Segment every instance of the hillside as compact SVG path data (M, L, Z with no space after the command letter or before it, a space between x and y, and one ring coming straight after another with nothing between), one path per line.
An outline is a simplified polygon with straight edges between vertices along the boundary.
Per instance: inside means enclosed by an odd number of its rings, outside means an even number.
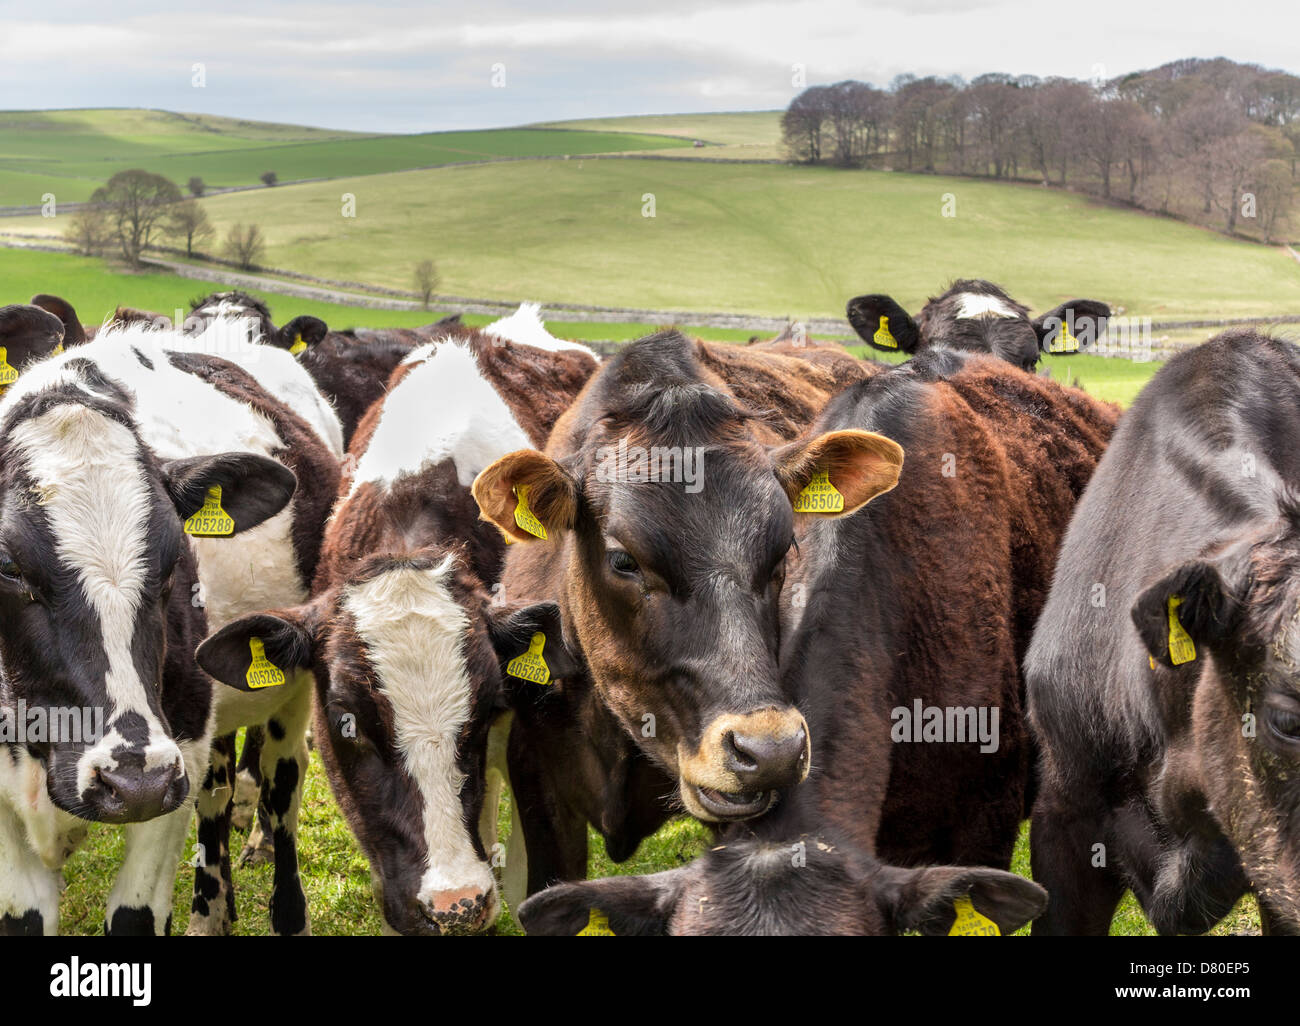
M0 206L39 205L43 194L52 191L61 202L82 202L116 171L137 166L165 175L182 186L192 176L202 177L209 187L258 186L261 173L274 170L283 182L312 178L351 176L490 159L690 148L690 141L658 134L556 130L533 128L378 136L159 111L133 110L82 110L78 111L0 112Z
M1160 318L1294 313L1300 310L1300 265L1279 250L1233 240L1188 225L1093 203L1084 197L1028 186L924 176L795 167L657 161L655 160L527 161L384 175L216 196L203 201L218 228L247 221L261 224L270 242L264 264L355 282L409 289L413 266L424 257L438 261L444 294L679 310L716 310L780 316L841 316L845 299L862 292L886 290L912 309L952 277L981 276L999 281L1037 310L1077 296L1096 296L1132 314ZM3 230L58 233L61 222L34 217L0 222ZM357 195L357 218L340 217L339 195L346 190ZM941 216L944 193L956 196L956 217ZM641 216L646 193L655 194L655 218Z

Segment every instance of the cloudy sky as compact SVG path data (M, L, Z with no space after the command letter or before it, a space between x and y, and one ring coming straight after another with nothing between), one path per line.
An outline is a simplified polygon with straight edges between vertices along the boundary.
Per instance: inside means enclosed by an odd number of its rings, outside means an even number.
M1105 0L1066 4L1033 0L667 0L646 6L582 0L480 0L458 3L399 0L175 0L167 5L155 0L0 0L0 109L106 106L142 106L372 131L408 131L512 125L550 119L627 114L776 108L794 96L797 65L810 85L852 77L885 86L898 73L974 76L989 71L1086 78L1111 76L1187 56L1224 56L1300 73L1300 5L1293 0L1191 0L1179 3ZM203 64L205 85L193 85L195 64Z

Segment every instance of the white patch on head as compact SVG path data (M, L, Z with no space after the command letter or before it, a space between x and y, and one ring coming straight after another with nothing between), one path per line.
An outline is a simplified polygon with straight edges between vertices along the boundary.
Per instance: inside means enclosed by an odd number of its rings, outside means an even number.
M392 706L397 747L423 799L423 821L428 861L419 892L419 900L429 902L440 892L475 888L495 898L492 871L477 855L463 817L460 793L466 779L456 763L459 735L470 714L471 685L463 649L470 622L466 611L454 600L445 581L454 563L450 556L432 571L398 567L346 590L342 605L353 616L358 634L366 644L378 684Z
M384 486L451 457L455 465L459 484L468 489L479 473L498 458L513 451L533 446L500 395L483 376L472 352L465 345L445 340L420 347L402 362L415 365L383 401L382 414L368 445L358 462L351 489L366 481Z
M564 350L577 350L587 353L597 360L594 353L587 347L579 343L558 339L546 331L538 303L525 302L512 314L496 321L482 329L484 333L493 335L511 342L530 346L553 352Z
M115 420L80 404L66 403L16 426L12 436L26 470L39 492L60 561L76 572L86 601L99 619L107 665L105 683L109 707L104 716L109 723L129 710L141 716L149 729L149 741L145 752L147 769L181 762L180 750L149 706L147 696L155 682L141 680L134 663L132 645L147 569L147 522L151 507L151 490L140 465L140 448L133 432ZM79 787L84 792L96 768L113 766L112 748L122 741L111 732L83 755L78 765Z
M960 318L972 318L989 317L998 319L1017 318L1022 316L1002 298L998 296L975 293L961 293L958 298L960 303L956 316Z

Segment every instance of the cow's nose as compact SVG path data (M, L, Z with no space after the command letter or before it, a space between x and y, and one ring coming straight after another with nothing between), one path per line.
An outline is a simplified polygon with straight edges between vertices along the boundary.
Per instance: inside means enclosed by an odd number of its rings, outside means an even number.
M98 820L117 823L145 821L173 811L181 806L188 794L188 780L182 764L178 762L148 770L132 765L99 768L95 772L90 787L83 797Z
M747 734L731 730L725 735L723 743L727 766L746 791L764 791L792 787L802 779L808 751L808 737L806 729L800 725L793 733L780 735L766 734Z
M490 894L475 887L468 887L455 890L436 892L428 899L421 902L421 909L425 917L444 935L469 934L479 932L489 925L486 921L490 904Z

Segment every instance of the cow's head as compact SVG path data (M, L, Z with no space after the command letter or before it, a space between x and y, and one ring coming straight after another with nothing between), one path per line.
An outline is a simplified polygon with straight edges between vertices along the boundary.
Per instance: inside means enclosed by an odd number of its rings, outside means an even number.
M1012 299L1002 288L985 280L957 280L942 295L930 299L915 320L887 294L863 295L850 300L846 308L849 321L862 339L879 350L914 354L923 349L937 346L991 353L1032 373L1042 353L1069 355L1086 349L1098 338L1111 311L1107 305L1093 300L1073 299L1031 320L1028 308Z
M244 324L256 324L260 337L247 340L254 342L260 341L299 355L325 338L328 333L328 326L318 318L304 315L295 318L282 327L275 327L267 304L243 291L215 293L191 303L191 315L186 322L187 332L200 333L215 320L229 320Z
M184 531L184 522L202 509L217 486L230 535L255 526L285 507L296 486L292 473L272 460L242 452L160 463L139 440L127 395L85 360L71 360L55 375L44 374L41 387L20 385L0 406L0 656L9 692L5 703L75 717L86 710L74 737L70 719L65 733L27 739L28 751L45 765L49 797L59 807L84 819L123 822L148 819L179 807L191 787L177 741L203 737L202 723L185 738L162 710L163 669L169 618L189 616L194 567Z
M1156 689L1194 690L1191 721L1167 723L1176 757L1169 762L1185 767L1184 780L1172 782L1179 789L1204 793L1211 814L1235 847L1259 897L1279 930L1300 933L1300 513L1298 509L1267 539L1242 542L1212 558L1191 560L1150 585L1138 598L1131 615L1150 657Z
M495 839L479 836L487 783L486 762L489 729L515 699L527 692L529 700L575 668L560 636L558 609L551 603L519 609L497 608L459 555L430 547L401 557L373 556L354 567L346 579L304 607L243 618L213 635L198 649L199 664L218 679L237 687L248 678L252 641L280 671L311 667L317 680L317 739L334 791L370 863L377 897L389 927L405 935L473 933L492 926L500 909L488 854ZM540 671L529 652L537 654L546 667Z
M585 435L577 451L559 460L531 449L508 454L481 472L472 488L482 513L515 541L564 546L563 612L604 702L641 746L677 780L686 810L702 819L718 821L753 817L769 809L778 792L799 783L809 770L810 740L806 723L782 690L777 668L778 598L798 508L811 516L846 516L897 484L903 450L888 438L861 431L839 431L772 447L758 441L754 415L701 375L691 342L672 331L637 342L607 364L569 415L581 417Z
M646 876L618 876L553 886L527 899L519 909L520 922L530 935L575 935L605 931L614 935L883 935L911 932L944 935L953 929L960 908L981 918L963 918L984 931L994 924L1002 935L1014 931L1044 911L1047 893L1035 883L1013 874L988 868L946 866L906 869L882 865L872 858L812 837L787 844L752 840L720 845L684 867Z
M14 304L0 307L0 398L17 382L20 375L27 366L58 351L65 335L65 328L58 318L44 309L33 305Z
M58 317L64 327L63 346L70 347L85 344L88 340L86 331L72 305L60 297L47 294L37 294L31 298L31 305L42 309Z

